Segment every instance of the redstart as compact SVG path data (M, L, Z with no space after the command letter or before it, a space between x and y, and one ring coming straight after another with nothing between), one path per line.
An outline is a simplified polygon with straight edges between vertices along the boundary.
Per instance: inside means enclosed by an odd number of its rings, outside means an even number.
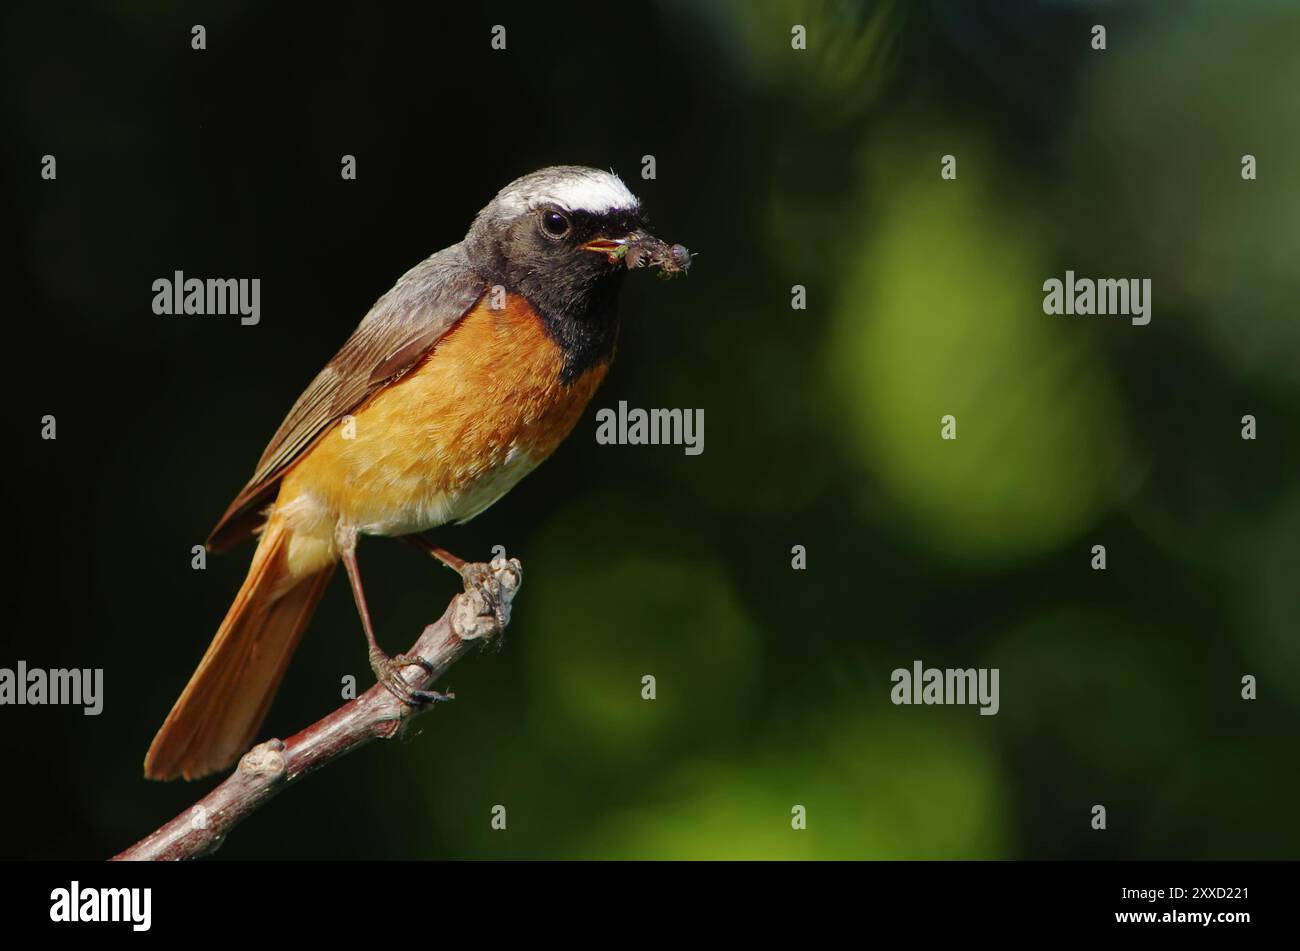
M407 704L425 703L439 695L413 690L398 672L427 660L382 652L372 627L355 555L359 535L410 536L450 522L464 523L493 504L554 451L574 427L610 366L618 334L617 296L627 269L651 265L669 275L687 270L692 256L681 246L670 247L646 231L639 201L614 174L581 166L544 168L508 184L477 216L464 240L417 264L378 300L342 348L299 397L261 457L252 478L222 516L206 543L216 553L254 534L259 539L248 575L210 645L146 754L145 775L153 779L196 778L228 767L248 748L286 671L287 665L340 559L349 577L377 679ZM420 545L460 571L466 563L420 540Z

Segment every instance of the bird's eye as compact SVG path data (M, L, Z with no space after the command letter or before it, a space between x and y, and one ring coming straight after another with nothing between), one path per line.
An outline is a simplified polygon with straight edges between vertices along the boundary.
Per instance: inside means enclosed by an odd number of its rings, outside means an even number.
M570 223L567 217L556 211L547 211L542 213L540 220L542 229L547 236L554 238L560 238L567 234L570 228Z

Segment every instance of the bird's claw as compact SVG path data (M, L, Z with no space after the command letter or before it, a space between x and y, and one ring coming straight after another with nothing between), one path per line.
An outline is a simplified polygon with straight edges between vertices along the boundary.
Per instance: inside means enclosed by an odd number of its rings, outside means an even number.
M437 691L415 688L401 675L401 671L408 666L420 666L430 677L436 673L434 665L426 659L417 655L400 654L390 657L378 651L371 651L370 664L378 682L404 704L413 707L423 706L430 703L454 699L454 694L445 694Z

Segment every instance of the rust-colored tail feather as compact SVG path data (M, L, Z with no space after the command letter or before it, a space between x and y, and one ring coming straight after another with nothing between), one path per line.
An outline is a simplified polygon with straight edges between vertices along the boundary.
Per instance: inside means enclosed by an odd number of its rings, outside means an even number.
M300 578L290 574L286 557L290 533L279 519L272 518L261 536L249 573L201 662L154 739L145 758L145 776L150 779L197 778L228 767L247 750L263 720L305 628L332 575L334 565Z

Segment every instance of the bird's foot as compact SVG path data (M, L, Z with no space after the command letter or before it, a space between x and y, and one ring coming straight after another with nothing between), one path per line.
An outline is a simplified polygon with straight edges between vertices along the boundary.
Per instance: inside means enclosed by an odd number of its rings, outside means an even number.
M417 655L399 654L391 657L378 650L372 650L370 654L370 665L378 681L401 702L411 707L422 706L429 703L454 699L454 694L416 688L401 675L402 670L410 666L418 666L425 670L428 675L433 676L436 672L434 665L424 658Z

